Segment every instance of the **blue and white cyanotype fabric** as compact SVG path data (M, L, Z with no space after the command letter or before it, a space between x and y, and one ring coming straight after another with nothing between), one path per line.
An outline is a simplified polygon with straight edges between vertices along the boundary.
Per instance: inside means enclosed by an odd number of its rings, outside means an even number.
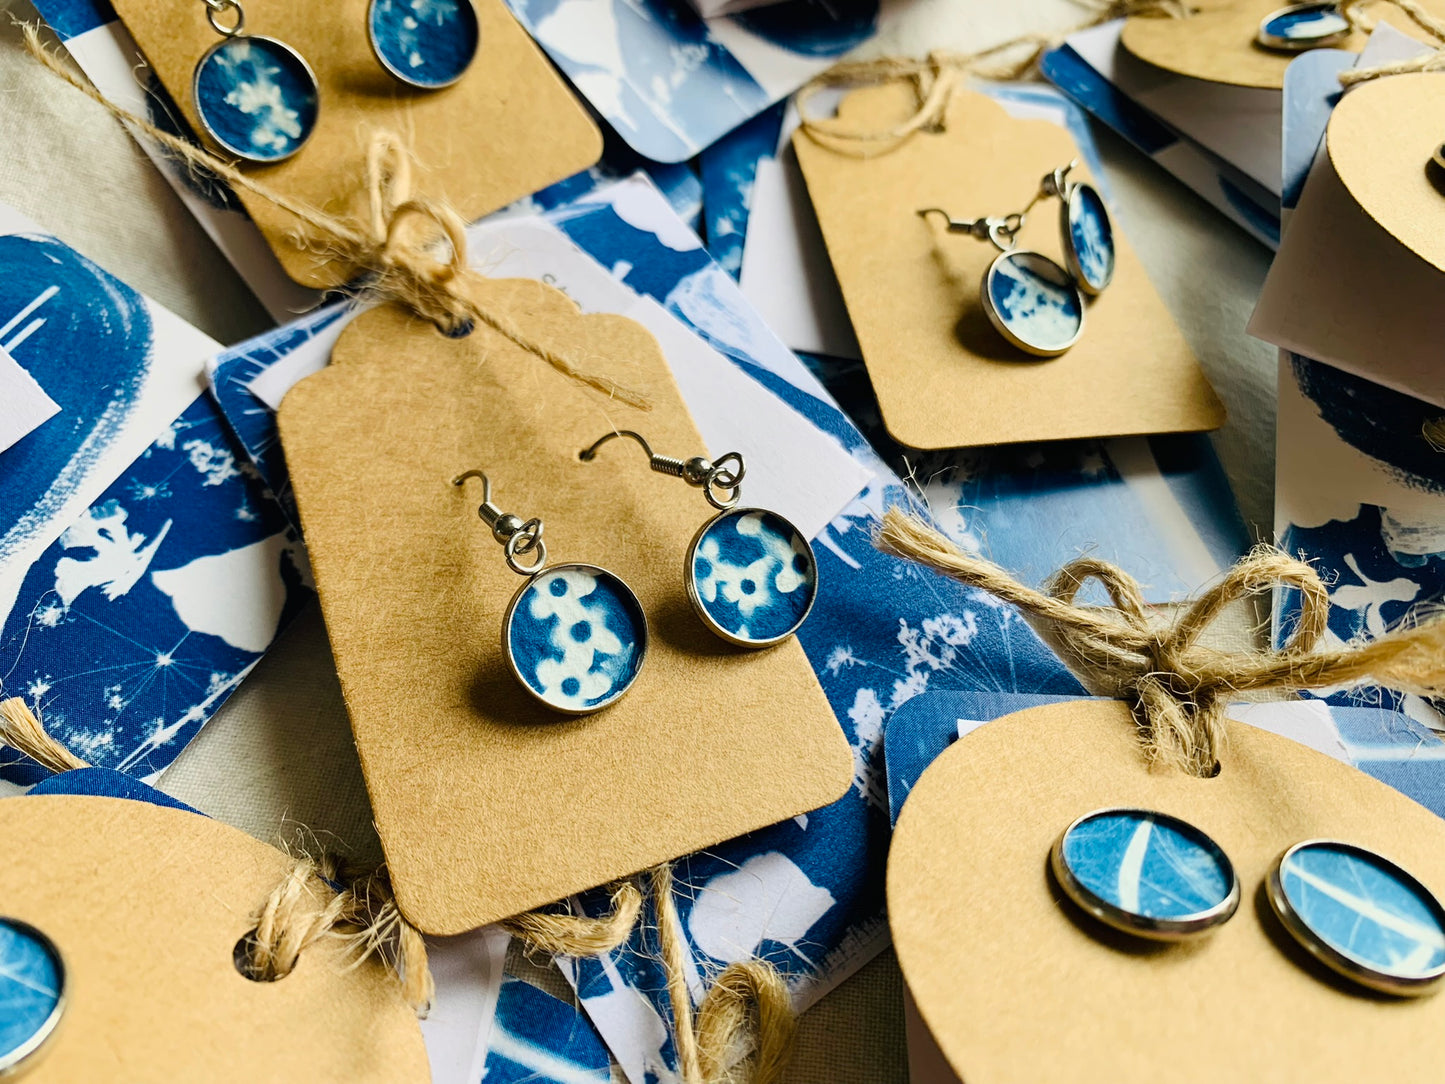
M786 103L778 103L715 142L699 156L705 223L705 232L709 254L736 278L741 270L754 184L760 160L775 157L786 111Z
M1280 547L1313 563L1329 587L1330 611L1326 641L1334 646L1380 636L1445 599L1445 458L1421 434L1441 414L1438 408L1309 359L1285 353L1280 364L1275 529ZM1337 703L1393 707L1434 728L1445 727L1440 708L1418 698L1369 686L1337 691L1330 699ZM1299 592L1284 588L1275 598L1275 639L1281 643L1296 626Z
M146 117L162 129L195 141L194 135L107 0L40 0L34 5L85 74L109 100L137 115ZM286 321L318 304L320 294L291 281L244 210L226 186L213 176L179 162L160 146L143 139L140 144L193 215L274 319ZM204 12L198 7L194 17L203 18Z
M796 0L703 21L685 0L507 0L515 15L604 119L640 154L660 162L680 162L692 157L726 133L783 98L875 33L880 0Z

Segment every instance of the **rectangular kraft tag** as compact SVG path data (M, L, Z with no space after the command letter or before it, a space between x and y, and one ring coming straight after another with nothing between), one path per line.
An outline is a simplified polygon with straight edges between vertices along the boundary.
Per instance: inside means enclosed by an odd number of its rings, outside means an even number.
M280 406L280 428L341 683L398 901L409 919L428 933L453 935L825 805L846 792L854 770L848 745L796 638L761 652L735 648L709 634L690 606L683 582L684 554L696 530L713 513L694 488L649 470L641 455L579 460L579 451L613 428L636 428L659 448L703 455L703 446L655 339L636 322L612 315L582 315L565 295L535 280L469 282L473 296L539 341L648 396L650 412L625 406L578 385L485 327L453 340L393 304L364 313L342 334L330 367L293 387ZM519 686L502 654L502 625L509 603L525 580L506 566L502 547L476 513L482 487L451 482L471 468L487 471L501 511L543 520L549 564L593 563L621 577L636 593L651 629L643 671L625 697L596 714L567 718L540 705Z
M258 182L293 200L366 224L370 215L366 175L368 147L376 134L392 134L415 158L413 193L451 205L468 222L595 164L602 151L600 131L501 0L473 0L481 34L475 59L457 84L430 91L415 90L391 76L372 50L368 30L368 0L339 0L302 4L289 0L244 0L246 34L273 38L297 51L312 67L320 93L315 132L293 157L272 165L242 165ZM115 8L194 133L202 133L193 87L197 63L223 38L210 26L202 0L117 0ZM318 289L340 285L355 277L357 269L333 258L325 239L312 236L297 218L251 192L235 192L292 280ZM222 25L233 23L235 13L226 13Z
M1019 120L982 94L960 91L953 94L942 130L917 132L889 150L862 158L825 147L800 128L794 146L887 428L900 443L922 449L1213 429L1224 423L1223 407L1114 219L1116 266L1112 284L1088 304L1081 338L1058 358L1037 359L1008 344L989 322L980 298L981 283L998 250L986 240L946 233L936 220L919 218L920 208L940 207L957 220L1003 215L1024 208L1046 174L1081 156L1066 130L1045 120ZM838 119L849 127L884 131L912 113L915 100L910 88L897 84L856 90L843 99ZM1051 200L1034 207L1017 239L1019 249L1035 250L1063 265L1059 203ZM1070 175L1071 180L1089 179L1082 163Z

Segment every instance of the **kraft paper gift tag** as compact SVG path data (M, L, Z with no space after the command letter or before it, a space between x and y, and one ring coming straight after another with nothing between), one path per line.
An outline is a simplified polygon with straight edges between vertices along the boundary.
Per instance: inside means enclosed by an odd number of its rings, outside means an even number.
M1298 53L1267 49L1256 44L1256 35L1264 18L1290 5L1288 0L1193 0L1189 17L1180 19L1147 14L1129 16L1119 39L1127 52L1153 65L1193 78L1238 86L1277 90L1283 87L1285 70ZM1426 42L1431 38L1403 12L1386 1L1367 6L1364 13ZM1364 48L1368 35L1356 29L1344 40L1329 47L1356 52ZM1440 0L1418 0L1423 8L1438 16L1445 16L1445 3Z
M1445 892L1445 823L1395 790L1305 745L1247 725L1231 722L1220 774L1211 780L1147 766L1129 706L1119 701L1082 701L1036 708L993 721L960 739L924 772L905 804L892 842L887 879L890 922L902 971L927 1033L954 1075L969 1084L1050 1081L1147 1082L1275 1082L1436 1081L1445 1051L1445 998L1396 999L1362 992L1341 982L1305 954L1280 926L1261 890L1269 871L1286 847L1313 838L1337 838L1372 849L1406 868L1438 896ZM1081 815L1109 806L1132 806L1173 814L1204 830L1227 852L1239 879L1243 898L1235 917L1195 943L1148 945L1100 928L1065 900L1048 870L1050 848L1063 829Z
M294 1080L424 1084L431 1077L415 1012L403 1000L401 983L375 956L357 965L354 951L338 939L322 938L304 949L296 969L273 983L244 978L234 962L238 943L255 929L259 909L296 864L295 860L233 828L189 811L120 798L50 795L0 800L0 840L6 841L5 861L0 862L0 915L38 928L57 948L64 968L63 1011L55 1029L22 1073L27 1084L70 1084L77 1081L140 1081L179 1084Z
M960 90L953 94L942 131L919 131L891 148L861 158L830 149L800 129L793 142L888 431L900 443L919 449L1213 429L1222 424L1225 411L1113 218L1117 266L1111 286L1088 306L1079 342L1058 358L1036 359L1009 345L989 323L979 297L981 281L998 252L989 242L947 233L935 219L920 219L919 208L942 207L956 220L1001 215L1024 208L1047 173L1080 157L1068 131L1047 121L1015 119L987 96ZM916 104L911 88L897 84L857 89L843 99L837 120L849 129L883 132L911 114ZM1034 209L1018 239L1019 249L1033 249L1062 263L1058 201L1046 201ZM1070 179L1088 179L1080 165Z
M454 207L469 222L594 164L601 155L601 133L501 0L473 0L481 31L477 55L460 82L441 90L417 91L394 79L374 56L368 37L368 0L331 0L323 4L300 4L287 0L244 0L246 34L275 38L294 49L310 64L319 85L319 112L314 133L295 156L276 164L242 166L256 181L289 198L332 214L369 222L366 170L368 148L374 136L385 133L400 138L416 161L413 191ZM192 89L197 63L222 38L210 27L202 0L116 0L116 10L194 132L203 132ZM252 192L235 192L291 278L304 285L321 288L338 286L354 278L358 270L332 258L324 238L309 237L304 223ZM224 26L235 21L228 13L220 17Z
M1445 74L1422 73L1392 76L1364 83L1346 93L1331 115L1323 152L1318 154L1248 327L1250 333L1295 353L1328 364L1445 408L1445 372L1439 364L1439 344L1445 328L1445 175L1429 161L1445 135Z
M758 653L731 647L707 632L688 604L682 581L683 553L710 511L694 489L648 470L640 454L580 462L578 452L612 428L637 428L660 450L704 450L655 339L633 321L609 315L582 315L568 298L542 282L519 280L468 280L474 299L520 324L528 335L649 396L651 412L625 407L571 381L483 326L467 338L449 339L394 305L363 313L341 334L328 369L302 380L283 399L278 419L336 661L398 902L410 921L430 933L457 934L831 803L853 779L850 750L797 640ZM637 594L652 631L645 666L630 692L600 713L570 719L541 707L516 684L500 648L504 611L522 583L477 513L481 485L455 488L451 479L469 469L485 470L502 511L544 519L549 563L592 562L622 577Z

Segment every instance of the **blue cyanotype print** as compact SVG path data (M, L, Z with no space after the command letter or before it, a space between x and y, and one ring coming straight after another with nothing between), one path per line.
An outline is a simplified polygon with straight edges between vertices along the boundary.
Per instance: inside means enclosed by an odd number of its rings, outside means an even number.
M1115 264L1115 248L1111 221L1106 207L1097 190L1092 185L1080 184L1073 188L1066 204L1066 212L1068 235L1078 274L1088 292L1097 294L1109 285L1113 276Z
M444 88L460 79L476 56L479 40L478 19L471 0L372 0L368 17L371 40L378 57L386 68L401 80L424 89Z
M55 1025L55 1017L62 995L62 966L49 945L21 924L0 917L0 1067L34 1048Z
M60 408L60 413L3 453L3 483L0 487L0 564L38 536L73 495L127 423L141 395L153 360L154 329L145 298L52 237L12 234L0 239L0 344L18 360ZM98 379L98 358L105 358L105 379Z
M995 320L1015 344L1026 350L1057 353L1066 349L1078 338L1083 322L1083 304L1079 291L1063 268L1036 252L1015 251L1000 256L990 265L985 284Z
M795 632L810 610L817 592L817 570L810 545L789 521L773 513L745 508L726 513L711 520L695 544L691 572L699 604L709 620L735 639L760 644L772 643Z
M1124 810L1099 813L1070 828L1062 843L1062 858L1070 873L1094 895L1122 911L1152 920L1183 921L1216 909L1230 897L1234 877L1223 852L1204 833L1176 819L1138 810Z
M304 60L291 48L270 38L243 35L224 40L203 57L197 68L194 84L195 108L208 132L227 150L246 159L267 162L279 161L295 154L312 134L319 112L319 94L315 79Z
M1394 864L1362 850L1330 842L1316 842L1296 848L1285 857L1279 871L1279 884L1295 915L1315 937L1339 953L1385 975L1408 980L1428 977L1445 967L1445 917L1437 900Z
M506 977L500 986L483 1075L487 1084L611 1084L611 1059L599 1036L577 1008L519 979Z
M564 565L542 571L524 586L513 604L506 631L511 661L519 677L534 694L550 707L569 712L593 711L617 699L631 686L642 666L647 644L646 622L635 595L616 575L587 565Z
M1296 4L1282 10L1262 23L1261 34L1266 38L1282 39L1293 47L1307 47L1312 44L1330 41L1351 32L1351 23L1344 17L1339 4L1322 2Z

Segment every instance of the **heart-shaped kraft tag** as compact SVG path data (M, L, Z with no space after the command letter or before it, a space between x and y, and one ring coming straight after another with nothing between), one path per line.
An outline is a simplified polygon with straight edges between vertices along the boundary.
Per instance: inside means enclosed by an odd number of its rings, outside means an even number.
M1231 720L1214 779L1148 765L1129 706L1119 701L1079 701L1030 709L986 724L949 748L922 775L901 812L886 876L890 921L902 970L919 1013L954 1074L969 1084L1097 1082L1104 1084L1259 1082L1436 1082L1445 1063L1445 997L1395 998L1348 984L1307 954L1285 929L1265 895L1268 876L1287 847L1324 837L1362 846L1397 863L1438 896L1445 892L1445 822L1383 783L1294 741ZM1067 899L1050 868L1051 847L1068 826L1084 814L1107 807L1137 807L1177 817L1208 834L1231 859L1243 897L1232 919L1188 943L1147 942L1111 931ZM1360 892L1350 892L1364 925L1378 918Z

